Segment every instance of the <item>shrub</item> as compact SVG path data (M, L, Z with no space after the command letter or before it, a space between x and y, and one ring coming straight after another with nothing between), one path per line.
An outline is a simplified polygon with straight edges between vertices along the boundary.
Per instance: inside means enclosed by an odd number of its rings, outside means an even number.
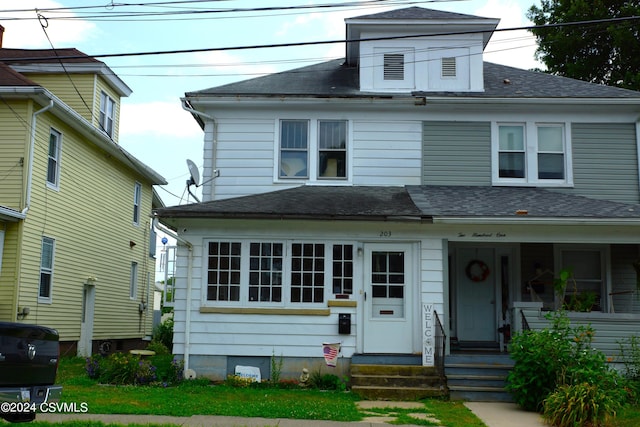
M165 344L160 341L158 341L152 340L147 346L147 350L153 351L157 355L166 355L171 354L169 350Z
M622 406L621 402L607 392L606 388L593 384L583 383L562 385L545 399L543 417L551 425L555 427L595 426L601 426L608 422Z
M570 327L568 318L564 312L547 315L552 327L539 331L525 331L514 336L510 348L511 357L515 360L515 365L507 378L507 390L511 392L517 404L528 410L535 411L542 411L545 399L560 386L574 386L585 384L597 386L606 392L609 398L621 403L625 402L627 394L622 385L621 378L616 371L607 366L604 354L592 347L594 332L591 327Z
M153 341L162 343L168 350L168 353L172 353L173 347L173 335L174 323L173 318L168 318L163 322L159 324L154 328L153 335Z
M314 371L309 380L311 386L321 390L330 390L345 391L347 388L347 379L341 379L336 375L327 373L323 373L319 371Z
M120 353L115 353L107 357L97 355L87 358L85 368L88 376L104 384L125 385L167 385L176 384L182 381L184 365L181 360L176 360L170 355L161 355L148 359L142 359L136 355Z

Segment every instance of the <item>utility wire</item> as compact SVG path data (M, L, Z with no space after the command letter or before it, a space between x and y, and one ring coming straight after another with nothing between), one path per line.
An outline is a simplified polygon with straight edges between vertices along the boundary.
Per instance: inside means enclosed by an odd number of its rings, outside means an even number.
M191 49L122 53L89 55L93 58L135 57L146 56L152 56L194 53L248 50L272 48L293 47L372 41L409 39L474 34L483 33L476 30L463 31L397 36L376 37L357 39L341 39L318 41L301 42L274 44L251 45L211 48ZM550 24L515 27L491 30L493 33L523 30L546 29L566 27L585 26L604 24L617 23L627 21L640 21L640 16L631 16L629 17L623 17ZM54 58L50 57L12 58L0 58L0 61L7 63L15 62L36 61L44 61L86 58L86 55L67 55Z

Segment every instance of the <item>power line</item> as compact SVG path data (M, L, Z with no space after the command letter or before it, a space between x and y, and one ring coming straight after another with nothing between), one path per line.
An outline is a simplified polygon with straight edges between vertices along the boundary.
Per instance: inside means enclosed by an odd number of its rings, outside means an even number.
M121 53L89 55L94 58L136 57L145 56L173 55L178 54L212 52L247 50L274 48L308 46L369 41L394 40L463 35L482 33L474 29L469 31L463 31L397 36L376 37L357 39L342 39L302 42L237 46L226 47L156 51ZM615 23L627 21L640 21L640 16L623 17L550 24L515 27L491 30L495 33L522 30L530 31L536 29L546 29L579 26L585 26ZM0 58L0 61L7 63L17 62L63 60L70 59L82 59L88 57L84 55L68 55L55 57L42 57Z

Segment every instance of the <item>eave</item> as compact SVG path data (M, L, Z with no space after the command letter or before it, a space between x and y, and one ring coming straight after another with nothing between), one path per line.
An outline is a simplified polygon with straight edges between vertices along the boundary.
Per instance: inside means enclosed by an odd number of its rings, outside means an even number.
M163 177L141 162L115 142L106 134L98 129L53 94L46 89L40 86L32 86L24 87L0 87L0 96L7 99L29 98L42 105L47 105L51 100L55 104L50 111L56 116L72 127L96 146L137 172L147 179L154 185L166 185L167 181Z
M0 221L13 222L18 222L26 218L26 214L20 212L0 205Z
M571 225L624 226L640 226L640 218L596 218L574 217L561 218L559 217L534 217L518 216L515 217L433 217L433 224L475 225L556 225L567 226Z

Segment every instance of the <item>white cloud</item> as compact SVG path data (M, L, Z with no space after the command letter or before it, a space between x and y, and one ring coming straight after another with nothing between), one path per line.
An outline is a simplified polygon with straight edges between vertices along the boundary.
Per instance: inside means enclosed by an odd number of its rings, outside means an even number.
M37 19L35 9L43 10L50 8L61 8L62 4L49 0L23 0L13 3L11 8L24 10L29 9L34 9L28 12L2 12L3 18L23 18L18 20L10 19L3 20L2 24L5 29L3 40L3 48L21 48L25 49L34 48L51 48L51 43L55 48L70 47L81 41L85 41L91 37L96 37L100 34L95 25L87 21L77 19L69 20L59 20L54 18L58 15L70 16L72 12L49 12L45 11L41 12L43 18ZM47 39L47 34L52 43Z
M538 68L544 67L535 59L536 42L535 37L529 32L525 30L495 32L485 50L484 57L486 61L512 66L523 69ZM497 29L516 28L532 25L526 18L525 11L520 2L512 0L488 0L484 6L476 10L473 14L480 16L501 19Z
M201 137L203 132L194 119L191 114L181 108L180 101L165 102L161 101L147 103L133 104L129 104L123 103L120 118L120 138L123 139L130 137L142 135L149 136L165 136L182 138Z

